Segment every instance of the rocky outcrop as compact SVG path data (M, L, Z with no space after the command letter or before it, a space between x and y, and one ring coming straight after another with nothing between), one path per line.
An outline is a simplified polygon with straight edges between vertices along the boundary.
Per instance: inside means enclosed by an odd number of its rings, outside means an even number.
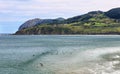
M65 20L64 18L50 19L44 19L34 18L36 19L32 19L27 21L19 27L19 31L24 29L32 27L37 25L46 24L51 24L58 23L56 24L63 23L64 19Z
M19 30L25 29L31 27L35 26L37 24L41 21L39 18L34 18L36 19L29 20L22 24L19 28Z

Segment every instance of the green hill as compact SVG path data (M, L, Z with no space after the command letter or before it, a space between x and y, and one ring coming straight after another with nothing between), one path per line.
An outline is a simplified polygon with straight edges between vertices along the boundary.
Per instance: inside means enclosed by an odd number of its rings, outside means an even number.
M120 34L120 8L114 8L116 9L112 9L107 12L97 11L93 11L83 15L77 16L70 18L66 19L62 19L62 21L60 20L55 20L55 19L51 21L44 23L40 24L42 23L38 23L35 25L30 27L24 28L16 32L15 34L20 35L28 35L35 34L33 35L46 34ZM27 25L29 25L28 23Z

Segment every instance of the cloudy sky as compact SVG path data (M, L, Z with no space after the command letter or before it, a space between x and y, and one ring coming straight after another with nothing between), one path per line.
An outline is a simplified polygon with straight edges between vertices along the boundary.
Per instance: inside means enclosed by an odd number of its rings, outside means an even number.
M105 11L107 11L112 8L120 7L120 0L0 0L0 33L15 33L13 32L17 31L18 27L27 20L29 19L38 18L44 19L47 18L53 18L62 17L66 18L74 16L79 15L86 13L90 11L100 10Z

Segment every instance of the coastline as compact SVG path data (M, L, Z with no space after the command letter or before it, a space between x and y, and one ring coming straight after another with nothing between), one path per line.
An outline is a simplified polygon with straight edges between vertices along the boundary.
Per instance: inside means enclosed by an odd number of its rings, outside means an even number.
M97 34L8 34L11 35L120 35L120 32L119 34L117 33L109 34L107 33L108 34L103 33L105 34L101 33L102 34L99 33Z

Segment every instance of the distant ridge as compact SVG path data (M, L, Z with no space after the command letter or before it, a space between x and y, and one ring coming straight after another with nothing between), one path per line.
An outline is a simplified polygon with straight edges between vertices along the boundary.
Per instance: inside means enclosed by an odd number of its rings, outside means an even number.
M107 16L114 19L120 19L120 8L116 8L112 9L105 13L106 15Z
M19 29L15 34L18 35L27 35L25 34L29 35L34 34L34 35L45 34L120 34L120 8L116 8L112 9L106 12L100 11L93 11L86 13L86 14L73 17L66 19L62 18L52 19L41 19L37 18L30 20L26 21L25 23L21 25Z

